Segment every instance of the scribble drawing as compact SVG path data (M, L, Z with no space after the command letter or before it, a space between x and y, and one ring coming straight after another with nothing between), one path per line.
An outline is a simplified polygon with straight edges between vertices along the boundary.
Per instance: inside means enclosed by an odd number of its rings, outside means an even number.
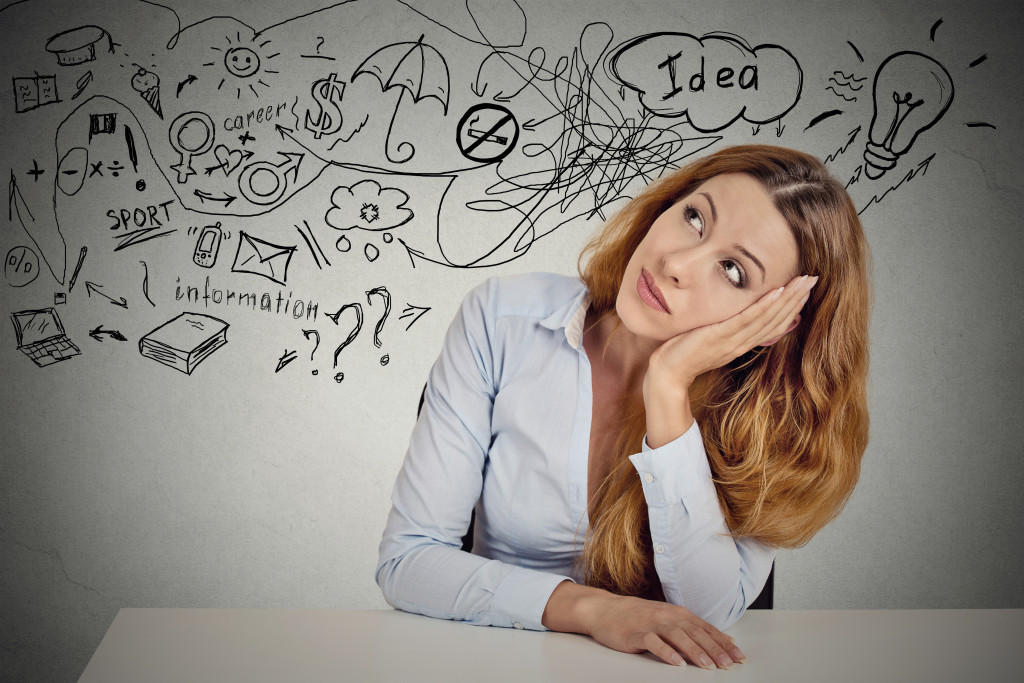
M425 35L421 35L415 42L405 42L388 45L374 52L354 70L351 80L362 74L370 74L380 82L383 92L398 87L399 95L388 129L385 145L385 153L388 160L396 164L408 162L415 155L415 147L405 140L392 147L391 136L397 112L407 91L415 103L426 98L434 98L441 102L445 115L447 115L449 87L449 71L444 57L433 47L422 42Z
M303 222L306 229L304 232L298 225L294 225L306 244L312 256L317 267L322 270L321 259L327 267L332 265L327 258L308 223L305 219Z
M141 338L139 342L139 354L190 375L194 369L215 351L227 343L226 332L229 326L225 321L205 314L185 312L156 328Z
M249 273L261 276L283 285L287 283L287 272L290 261L298 246L286 246L274 244L254 237L240 230L239 235L239 243L232 268L233 272Z
M602 71L614 36L609 25L594 22L585 27L570 57L560 57L549 67L543 51L533 50L528 59L503 50L496 53L500 57L484 59L473 86L475 93L488 92L497 97L530 97L531 108L542 115L519 124L525 135L545 141L523 143L494 167L499 180L486 189L486 198L466 201L468 209L484 212L507 212L516 222L510 231L504 232L485 252L466 257L452 255L460 246L457 240L445 241L439 219L436 255L400 239L414 267L419 259L452 267L491 267L521 257L538 240L562 226L578 219L604 218L607 207L628 197L635 180L646 184L690 156L722 139L718 136L685 137L678 129L688 125L685 119L670 120L627 101L625 85L609 80L607 70Z
M410 196L401 189L389 187L385 188L375 180L367 179L348 187L338 187L331 194L331 207L325 215L325 223L338 230L360 229L370 231L386 231L402 225L410 221L414 216L413 212L405 206Z
M15 330L18 348L40 368L81 354L79 349L67 336L55 308L24 310L11 314Z
M953 99L954 89L950 76L944 67L932 58L917 52L907 51L892 54L882 62L875 74L873 86L874 110L864 154L866 176L875 180L895 166L899 158L909 150L920 133L932 127L948 109Z
M33 250L25 246L19 246L11 249L7 253L4 265L5 278L10 286L16 288L24 287L34 281L39 273L39 264L38 257Z
M86 25L55 34L47 42L45 46L46 51L55 54L59 66L72 66L96 60L96 44L105 39L108 53L114 53L113 39L105 29L94 25Z
M57 92L56 76L51 75L47 76L15 77L13 81L16 113L22 113L45 105L54 104L60 101Z

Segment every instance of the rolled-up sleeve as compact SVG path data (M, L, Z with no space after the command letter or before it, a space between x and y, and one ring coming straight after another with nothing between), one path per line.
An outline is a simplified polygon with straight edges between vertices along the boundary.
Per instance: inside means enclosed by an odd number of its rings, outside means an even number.
M391 509L380 546L376 579L387 602L395 608L439 618L463 620L476 624L543 630L541 616L552 591L565 577L481 557L461 550L461 539L467 531L473 509L480 496L488 450L491 442L491 414L498 381L493 354L494 316L488 313L494 286L493 277L474 289L464 300L445 337L442 350L429 375L422 410L411 437L404 463L394 486Z
M645 438L641 452L629 457L641 479L648 508L655 566L667 601L684 607L719 628L726 628L738 619L763 588L775 557L775 550L751 538L738 538L731 536L720 507L698 425L694 423L685 433L673 441L655 449L649 448Z

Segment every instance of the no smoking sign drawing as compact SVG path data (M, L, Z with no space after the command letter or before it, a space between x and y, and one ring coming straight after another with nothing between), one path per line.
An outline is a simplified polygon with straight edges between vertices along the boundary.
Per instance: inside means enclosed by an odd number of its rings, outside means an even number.
M464 114L458 125L457 142L460 152L468 159L484 163L500 161L514 149L519 137L519 126L513 114L504 107L488 103L474 105Z

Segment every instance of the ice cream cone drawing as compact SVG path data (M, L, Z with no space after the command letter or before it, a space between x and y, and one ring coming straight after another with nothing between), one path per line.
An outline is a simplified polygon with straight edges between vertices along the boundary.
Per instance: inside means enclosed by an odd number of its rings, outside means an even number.
M159 92L159 77L154 73L148 71L140 66L138 72L132 76L131 84L133 89L137 91L159 117L163 118Z

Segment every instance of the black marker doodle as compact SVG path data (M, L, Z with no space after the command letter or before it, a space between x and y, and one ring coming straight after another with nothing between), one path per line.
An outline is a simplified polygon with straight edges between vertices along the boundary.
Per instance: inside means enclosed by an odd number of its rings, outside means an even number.
M172 234L176 231L175 227L161 232L156 232L161 229L158 227L149 227L118 235L111 235L113 239L118 240L117 246L115 246L114 251L118 251L137 244Z
M519 137L519 125L514 116L509 110L501 106L485 103L474 105L464 114L457 128L457 143L460 151L467 159L485 163L500 161L514 150Z
M205 174L209 175L218 169L223 171L224 175L228 176L244 162L249 160L255 153L250 150L242 151L229 149L227 146L219 144L214 149L214 155L219 165L209 167L205 169Z
M254 237L240 230L239 235L239 244L232 267L232 272L242 272L261 276L283 285L287 283L287 272L290 261L297 248L295 245L287 246L274 244Z
M82 267L88 251L87 246L82 246L79 253L79 257L68 285L68 292L72 291L77 280L77 278Z
M144 274L142 286L143 293L146 300L155 308L156 305L149 296L149 275L148 266L145 261L140 261L144 268Z
M862 55L856 46L851 42L847 40L847 43L851 48L854 52L860 62L863 62L864 60Z
M240 99L243 86L258 98L259 94L255 86L271 87L260 76L266 74L278 74L277 70L267 69L263 62L269 62L279 56L279 52L264 54L266 47L272 42L268 40L256 44L256 40L259 34L254 33L247 45L235 45L244 41L237 32L233 42L229 36L227 40L230 47L224 50L224 57L221 64L229 77L236 92L236 99ZM228 82L228 78L222 77L217 86L218 91ZM202 66L217 68L216 62L206 62ZM217 53L223 50L218 47L210 47Z
M89 332L89 336L99 342L103 342L103 337L106 336L115 340L124 342L128 340L119 330L106 330L102 328L102 325L98 325L97 327Z
M372 305L371 296L376 295L380 296L383 301L384 309L383 313L375 326L373 340L375 347L381 348L382 343L379 337L391 308L391 299L390 294L386 287L381 286L372 289L366 292L367 300L368 304Z
M57 187L67 196L74 196L83 186L86 175L85 171L88 166L88 150L83 147L73 147L62 157L58 165Z
M196 313L185 312L161 325L142 337L139 342L140 354L191 376L195 368L214 352L227 343L226 332L229 326L225 321L212 316Z
M977 121L972 122L966 122L963 124L967 127L986 127L996 129L996 126L990 123Z
M39 367L47 366L80 354L80 350L67 336L59 316L54 308L18 311L12 314L12 321L15 328L17 347Z
M987 54L984 54L974 60L969 64L968 68L972 68L984 62L987 58Z
M413 305L407 303L405 308L399 318L401 321L407 318L411 318L410 322L406 326L405 330L408 331L414 323L418 321L425 313L432 309L429 307L422 307Z
M314 121L311 110L307 110L304 125L305 129L313 133L315 139L319 140L323 135L332 135L338 132L341 128L343 121L341 106L345 86L344 82L337 80L337 73L331 73L328 77L314 82L310 93L319 106L319 111Z
M160 80L156 74L148 71L139 65L135 65L139 70L131 77L131 86L147 103L160 119L163 119L159 90Z
M92 81L93 77L92 72L88 71L76 81L76 92L71 96L71 100L77 99L85 90Z
M953 98L954 90L950 76L943 66L930 57L917 52L905 51L891 55L883 61L876 72L873 87L874 108L868 140L864 151L865 173L870 179L876 179L895 166L899 158L909 150L920 133L932 127L948 109Z
M652 115L668 117L684 117L697 131L710 132L722 130L740 118L755 124L764 124L780 119L793 108L800 97L803 75L799 64L789 51L779 45L765 44L751 47L739 37L726 34L708 34L698 38L689 34L664 32L639 36L615 48L608 61L609 73L615 80L639 93L641 103Z
M254 204L263 205L271 205L280 201L288 191L289 184L288 177L292 176L293 180L297 181L299 169L304 155L300 153L293 153L280 151L279 154L286 159L277 165L269 161L260 161L247 165L239 176L238 185L240 191L245 198ZM267 182L269 176L274 182Z
M386 188L374 180L363 180L349 187L338 187L331 194L331 207L325 215L324 219L327 224L338 230L360 229L370 231L386 231L405 224L414 218L413 212L405 207L410 195L399 189L390 187Z
M879 203L888 195L903 185L919 175L922 176L926 174L929 165L935 155L934 153L919 163L917 167L909 171L899 182L892 186L880 195L876 195L871 198L863 208L858 211L858 215L862 215L871 205Z
M315 237L307 221L303 220L306 229L305 233L298 225L295 225L296 229L307 245L317 267L322 270L321 259L328 266L332 266L327 258Z
M356 302L343 305L336 313L327 315L337 326L341 313L348 309L353 309L356 314L356 323L349 333L345 340L338 345L335 350L333 356L333 367L337 369L339 356L343 349L347 347L357 336L361 330L363 322L363 315L361 303ZM343 374L340 373L342 378L343 380Z
M193 262L200 267L208 268L212 268L216 261L219 250L223 237L220 221L215 224L206 226L202 230L197 240L193 256Z
M311 336L315 337L314 347L310 354L310 361L313 361L314 355L320 344L320 337L319 332L315 329L308 329L310 330L303 329L302 332L307 341ZM318 369L313 369L311 375L318 375Z
M843 114L843 110L831 110L822 113L814 117L805 128L804 131L805 132L827 118L834 116Z
M45 173L45 170L39 169L37 160L33 159L33 169L27 171L27 174L32 176L34 182L38 181L39 177L40 176Z
M32 249L20 245L9 250L6 256L4 267L4 272L8 285L15 288L23 287L34 281L39 273L39 264L38 257Z
M60 102L57 92L56 76L38 76L28 77L15 77L13 81L15 101L15 113L21 113L35 109L39 107Z
M297 358L297 351L290 351L286 349L283 355L279 358L275 369L275 373L279 372L286 366Z
M933 43L935 39L935 34L939 26L943 23L943 19L941 17L933 24L930 30L930 39Z
M168 168L177 172L177 182L182 185L187 181L188 177L197 174L191 164L192 157L201 155L212 149L215 138L215 127L211 118L205 113L192 111L181 114L173 121L169 129L169 141L174 150L180 154L180 162Z
M374 262L379 257L380 253L379 249L374 244L370 243L366 243L364 246L364 255L368 262Z
M119 299L114 299L100 291L101 286L87 280L86 280L85 284L88 296L91 298L93 293L97 294L101 297L107 299L112 304L127 309L128 307L126 299L123 297L119 297Z
M182 91L185 86L196 82L199 79L194 75L190 74L186 79L178 83L176 89L176 97L180 97Z
M856 126L849 134L847 142L833 153L826 156L824 160L826 164L834 160L846 152L848 148L852 145L861 130L861 126Z
M441 102L445 116L448 108L449 76L447 63L442 55L433 47L422 42L424 34L416 41L391 44L380 49L372 54L354 70L351 80L364 73L376 77L384 91L397 87L400 91L389 125L385 145L385 153L388 160L396 164L408 162L415 155L415 148L411 143L402 141L392 150L391 137L396 115L406 92L410 94L414 103L426 98L434 98Z
M96 51L95 44L106 38L108 53L114 53L114 45L112 37L105 29L92 25L85 25L53 35L47 42L45 46L46 51L55 54L60 66L72 66L96 60Z

